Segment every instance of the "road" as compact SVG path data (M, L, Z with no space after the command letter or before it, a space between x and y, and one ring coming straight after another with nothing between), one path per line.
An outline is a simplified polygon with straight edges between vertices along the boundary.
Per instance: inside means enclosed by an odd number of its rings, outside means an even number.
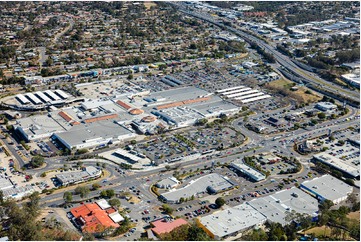
M280 65L288 71L304 80L303 82L309 84L309 88L312 84L312 89L323 90L333 94L333 98L340 100L342 102L346 99L352 100L352 105L359 106L359 92L355 91L347 90L340 87L337 88L335 85L320 78L315 74L302 69L295 64L293 62L289 57L284 55L279 52L272 46L268 44L262 40L239 29L234 28L223 24L217 21L210 16L205 14L194 11L189 11L180 3L170 2L171 5L176 6L178 10L186 14L203 20L234 33L235 34L243 38L246 42L254 43L263 48L267 52L273 55L273 56ZM336 96L340 95L341 97Z
M53 43L53 44L59 41L57 40L62 36L68 31L72 29L74 25L74 21L71 17L69 20L69 25L63 30L55 35L52 41Z
M47 60L46 49L45 47L38 47L39 53L39 61L40 69L46 60Z
M0 133L0 138L1 138L8 151L9 151L12 156L14 156L16 162L18 163L19 167L20 168L24 166L26 164L22 157L18 154L18 152L15 147L18 145L13 145L18 143L14 140L12 136L9 136L9 138L13 144L10 144L9 145L9 141L1 134ZM20 152L22 152L21 150Z
M101 190L112 188L117 191L124 190L132 186L137 187L144 195L146 200L150 200L152 204L160 204L156 197L143 185L147 183L146 178L155 181L159 180L166 174L171 175L172 172L163 173L159 172L165 169L163 168L159 168L148 171L136 172L127 176L117 177L112 179L108 179L108 183L112 183L114 185L108 185L96 191L92 191L89 195L89 197L93 197L98 196ZM270 152L271 150L282 149L283 155L290 156L294 156L293 145L292 140L296 140L307 136L307 138L318 137L329 133L329 128L332 132L352 126L353 127L359 124L359 120L353 120L351 121L326 127L322 127L316 128L310 131L302 129L297 130L293 136L282 139L285 144L286 145L280 146L280 140L275 140L271 137L265 138L259 138L265 142L265 146L260 146L259 143L253 145L254 147L258 146L257 153L264 152ZM183 162L178 169L195 170L198 168L203 169L205 165L209 167L214 163L220 162L221 164L228 163L234 160L246 156L254 155L254 150L248 151L249 147L243 147L241 148L237 147L220 153L220 157L205 158ZM45 206L48 206L52 204L60 204L63 202L62 193L48 195L41 199ZM307 159L301 158L301 162L304 166L303 173L299 175L301 176L306 174L309 166ZM281 176L277 175L275 178L280 179L283 177L287 177L287 175ZM74 201L81 198L77 196L74 196ZM94 164L95 160L93 163L89 162L88 164ZM174 164L173 166L178 166L178 164ZM108 168L112 167L110 164Z

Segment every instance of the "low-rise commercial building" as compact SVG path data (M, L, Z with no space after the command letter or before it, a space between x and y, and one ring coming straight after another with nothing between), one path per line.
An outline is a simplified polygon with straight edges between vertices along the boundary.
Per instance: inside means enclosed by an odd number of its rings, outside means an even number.
M266 176L260 172L249 166L242 162L244 161L241 160L237 160L231 163L231 167L232 167L243 174L249 177L253 180L257 182L266 179Z
M0 190L9 189L7 188L12 188L13 186L12 182L8 179L4 178L1 177L0 180Z
M337 109L337 106L335 104L328 102L320 102L316 104L315 108L316 108L322 111L329 111Z
M81 231L90 233L95 234L103 232L105 229L114 228L120 227L118 223L124 220L124 219L115 208L110 207L103 209L96 203L92 203L90 204L85 204L78 207L73 208L70 212L73 217L71 218L74 223Z
M353 188L349 185L342 181L330 175L327 174L320 177L315 178L312 180L303 182L300 186L301 189L316 197L318 200L323 201L327 199L331 201L335 204L337 204L347 199L348 196L353 192Z
M7 188L2 190L4 198L12 198L16 200L22 199L22 198L31 194L36 191L34 189L31 185L25 185L27 186L15 187Z
M164 201L168 203L178 203L182 197L184 199L201 194L206 193L214 194L231 189L236 185L227 178L220 175L216 173L212 173L192 181L186 186L179 189L175 189L165 193L161 194L160 198Z
M340 75L342 76L340 77L351 85L355 87L360 88L360 75L359 73L357 74L352 73L348 74Z
M311 218L316 219L318 210L318 201L314 198L308 194L297 188L293 187L293 188L280 191L268 196L254 199L248 202L248 204L262 214L271 222L279 223L285 225L293 221L292 213L294 212L311 216Z
M216 240L221 240L232 236L236 236L245 231L255 227L260 226L266 222L266 217L256 210L247 204L245 203L240 205L220 211L214 213L203 217L197 218L196 222L200 228L201 228L211 237Z
M314 155L313 158L315 160L323 163L337 169L351 177L359 177L360 175L360 171L359 166L351 165L353 163L349 163L349 164L342 160L337 157L331 155L325 152L322 152L322 153Z
M159 237L163 235L162 234L168 233L172 231L176 228L180 227L180 226L188 224L185 220L180 218L178 219L173 220L173 219L169 217L165 217L165 218L160 219L152 222L150 223L152 227L151 229L154 234Z
M179 185L180 183L180 181L174 177L172 176L167 178L166 178L162 180L157 183L156 182L156 186L159 188L163 188L164 190L164 188L168 189L173 188Z
M57 175L56 176L57 179L63 187L64 186L71 184L75 184L87 181L91 179L97 178L101 176L102 172L101 169L92 166L88 166L88 167L83 168L83 170L78 172L72 172L64 173Z

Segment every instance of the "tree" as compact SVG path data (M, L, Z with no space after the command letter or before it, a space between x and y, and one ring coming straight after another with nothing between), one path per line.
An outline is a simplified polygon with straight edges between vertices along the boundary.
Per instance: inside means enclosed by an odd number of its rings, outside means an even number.
M88 187L84 186L78 186L75 190L75 194L81 195L79 196L82 198L87 197L90 191L90 189Z
M164 204L163 203L162 208L167 214L172 214L174 210L174 209L169 206L170 205Z
M192 224L188 227L187 240L190 241L210 241L211 239L205 231L194 224Z
M29 196L29 200L24 208L28 214L29 214L35 217L36 216L38 215L40 209L39 205L40 199L40 193L38 192L34 192Z
M191 223L193 224L188 224L180 226L172 230L171 232L167 233L161 235L161 240L166 241L210 241L211 239L204 231L195 224Z
M196 121L196 125L201 126L205 125L206 123L207 125L208 120L205 118L201 118L203 119L199 119Z
M114 196L115 196L115 191L111 189L106 189L108 190L104 190L99 194L103 197L107 197L110 198Z
M87 153L89 150L85 148L81 149L80 149L76 151L77 156L78 155L81 155Z
M29 163L32 167L37 168L43 165L44 163L44 157L40 156L36 156L32 158Z
M322 112L318 114L318 118L321 119L325 119L326 118L326 114Z
M343 146L345 143L345 141L343 140L339 140L338 143L338 145Z
M95 184L92 184L92 189L95 190L96 190L98 189L102 186L97 183L93 183Z
M89 233L83 233L83 241L95 241L95 238L93 234Z
M249 241L266 241L268 240L268 236L266 232L262 229L257 229L259 230L254 230L250 233L249 233L242 237L242 240Z
M63 195L63 198L66 203L71 202L73 198L72 195L72 193L67 191L67 193L66 191Z
M215 201L215 205L216 204L220 207L222 207L226 202L222 197L218 197Z
M133 74L129 74L127 78L128 80L132 80L133 78Z
M112 198L114 199L110 199L109 202L110 205L115 207L119 207L121 204L120 200L116 198Z
M334 204L333 203L333 202L327 199L326 199L320 203L319 206L320 210L323 211L329 210Z
M354 180L350 178L346 178L345 182L350 185L353 186L355 185Z
M284 235L284 231L282 225L278 223L274 223L272 222L267 224L269 225L267 226L269 229L268 233L269 239L269 240L273 241L277 241L282 239L280 238Z
M166 165L165 168L168 172L171 168L170 165Z

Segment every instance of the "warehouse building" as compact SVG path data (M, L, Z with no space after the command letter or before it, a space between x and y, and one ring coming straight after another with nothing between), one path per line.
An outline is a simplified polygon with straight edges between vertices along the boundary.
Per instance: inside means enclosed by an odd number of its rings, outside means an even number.
M111 120L104 120L106 121L91 122L84 125L77 125L65 132L53 134L53 139L56 139L60 142L67 148L70 150L77 149L88 148L96 146L105 145L112 143L116 143L133 138L137 135L132 131L122 126L116 122Z
M212 238L216 240L222 240L234 236L241 236L243 232L256 227L263 225L266 221L266 217L256 210L247 204L245 203L240 205L220 211L213 213L213 214L198 218L196 220L197 225L201 228Z
M315 197L321 201L327 199L331 201L335 204L339 203L346 200L349 195L353 192L353 188L349 185L342 181L330 175L327 174L320 177L315 178L312 180L303 182L300 187L303 190L307 192Z
M251 167L247 165L241 160L237 160L231 163L231 167L232 167L243 174L255 181L258 182L263 180L266 179L266 176L260 172Z
M285 225L293 221L292 212L309 215L313 219L317 219L318 205L318 201L314 198L308 194L297 188L293 187L292 188L280 191L268 196L254 199L248 202L248 204L266 217L270 222L279 223Z

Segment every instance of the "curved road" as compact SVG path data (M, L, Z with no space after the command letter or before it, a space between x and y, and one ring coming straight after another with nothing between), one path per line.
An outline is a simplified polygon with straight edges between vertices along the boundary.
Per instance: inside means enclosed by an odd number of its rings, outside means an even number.
M210 16L200 13L193 11L189 11L179 3L169 2L171 5L176 6L178 10L186 14L200 19L208 22L215 25L234 33L244 39L248 42L252 42L263 48L274 56L278 63L291 72L297 76L299 76L304 79L306 83L310 83L316 88L323 87L321 88L331 93L339 92L336 94L342 95L344 98L349 99L359 104L359 92L355 91L346 90L340 87L337 89L330 83L320 78L316 75L300 68L295 64L291 60L289 57L284 55L279 52L272 46L260 39L241 30L228 26L216 21ZM343 101L343 99L337 98L337 95L332 97Z

